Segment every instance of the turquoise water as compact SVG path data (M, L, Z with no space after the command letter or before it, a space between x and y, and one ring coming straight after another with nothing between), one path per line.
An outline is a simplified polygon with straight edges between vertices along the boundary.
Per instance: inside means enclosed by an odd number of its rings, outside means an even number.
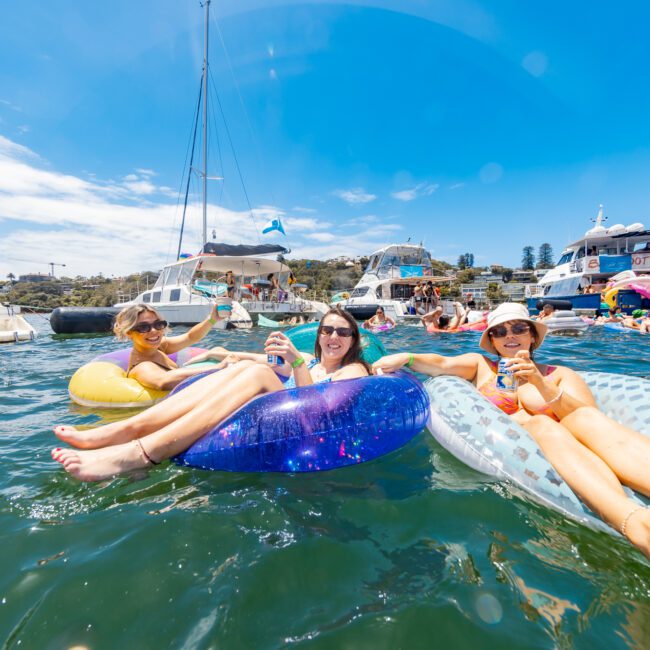
M146 475L86 485L69 478L48 455L56 441L50 428L57 423L93 424L98 415L69 403L66 390L70 374L81 364L118 346L112 338L53 340L44 318L29 317L42 334L35 343L0 346L0 427L4 470L0 479L0 639L4 648L270 648L285 647L306 648L642 648L650 646L650 566L624 541L575 525L461 465L424 431L403 449L374 462L327 473L304 475L256 475L213 473L164 464ZM604 370L650 377L650 337L598 330L578 339L549 337L539 357L579 369ZM476 349L476 334L435 338L416 328L403 327L382 336L388 348L454 353ZM242 349L259 348L266 331L211 333L206 342Z

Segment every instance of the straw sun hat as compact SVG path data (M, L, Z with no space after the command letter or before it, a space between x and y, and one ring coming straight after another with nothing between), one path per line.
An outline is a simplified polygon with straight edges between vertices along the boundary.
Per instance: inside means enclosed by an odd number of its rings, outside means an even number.
M492 343L489 333L490 329L501 324L512 321L523 321L529 324L535 331L535 342L531 349L534 349L540 346L547 332L547 326L540 322L531 319L527 308L523 305L516 303L503 303L487 316L487 328L483 333L480 340L480 347L492 354L498 354Z

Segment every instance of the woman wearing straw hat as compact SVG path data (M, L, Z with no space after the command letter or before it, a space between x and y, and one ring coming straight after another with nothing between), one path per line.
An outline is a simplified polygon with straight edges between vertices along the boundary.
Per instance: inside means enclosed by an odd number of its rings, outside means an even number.
M508 391L498 388L499 363L481 354L471 353L450 357L433 354L402 353L385 357L374 363L374 372L393 372L405 366L430 376L455 375L471 381L484 396L528 430L554 468L585 503L650 557L650 510L625 496L622 483L650 497L650 439L616 422L597 409L593 394L578 374L568 368L537 363L533 358L534 352L541 344L548 328L542 323L532 320L524 306L516 303L504 303L488 316L488 326L481 338L480 345L487 352L498 356L516 380L514 390Z

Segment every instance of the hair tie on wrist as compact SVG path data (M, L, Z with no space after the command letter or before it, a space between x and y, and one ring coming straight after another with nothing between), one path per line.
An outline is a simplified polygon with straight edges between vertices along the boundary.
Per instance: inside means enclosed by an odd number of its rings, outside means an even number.
M413 364L415 360L414 355L413 353L409 353L407 363L404 365L408 368L410 368Z

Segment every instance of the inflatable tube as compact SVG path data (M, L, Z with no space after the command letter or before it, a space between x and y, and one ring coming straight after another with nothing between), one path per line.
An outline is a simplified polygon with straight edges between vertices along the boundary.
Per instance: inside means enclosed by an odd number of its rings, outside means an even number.
M638 293L642 296L646 298L650 299L650 284L644 285L646 284L632 283L627 287L632 290Z
M126 348L99 356L78 369L71 378L68 389L70 398L79 405L94 408L120 408L147 407L164 398L170 391L161 391L143 386L133 378L128 378L126 374L131 348ZM180 368L205 349L191 347L169 356ZM215 364L206 362L206 369Z
M362 325L363 329L369 331L373 333L377 333L387 331L392 329L396 326L388 322L379 325L371 326Z
M469 323L461 325L456 330L460 332L467 331L475 331L482 332L487 329L487 321L481 321L479 322Z
M119 312L120 308L104 307L59 307L54 309L50 317L50 324L53 330L57 334L78 334L107 333L111 332L115 317Z
M606 303L609 309L613 309L617 306L616 301L616 297L619 291L618 287L607 290L603 297L604 302Z
M554 312L552 317L542 320L543 324L547 326L549 333L571 335L578 335L584 333L590 325L578 316L571 310Z
M622 332L627 332L641 334L641 330L635 328L627 327L621 323L615 323L612 322L608 323L604 323L603 327L611 331Z
M396 374L316 384L259 396L247 404L173 460L179 464L205 469L244 472L309 472L329 470L368 461L389 453L403 446L423 429L428 419L429 400L421 383L408 373L401 372Z
M435 439L460 461L479 472L510 481L525 491L534 499L585 525L614 535L618 534L585 506L550 465L535 442L526 431L482 396L472 384L459 378L446 376L429 379L425 384L431 403L431 412L427 427ZM580 374L592 391L601 410L614 419L650 437L650 381L634 377L605 373L584 372ZM648 502L630 491L630 496L642 503Z
M294 328L286 332L286 333L298 350L313 353L316 339L316 335L319 323L308 323ZM381 341L371 332L361 329L361 344L363 351L362 356L367 363L371 364L387 354L387 352Z
M538 311L542 310L544 305L549 305L553 306L557 310L572 310L573 306L570 300L553 299L547 298L537 300L536 307Z

